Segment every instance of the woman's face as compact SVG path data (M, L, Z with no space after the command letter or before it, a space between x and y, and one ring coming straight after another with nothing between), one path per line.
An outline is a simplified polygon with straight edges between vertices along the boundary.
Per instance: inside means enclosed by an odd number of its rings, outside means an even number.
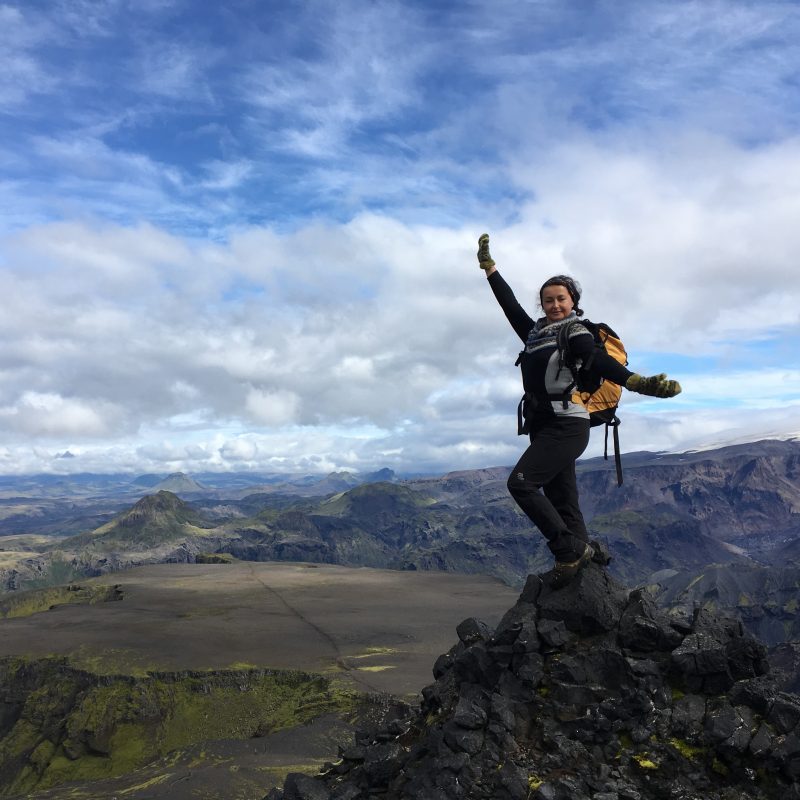
M554 322L562 320L568 316L574 308L574 304L566 287L561 285L554 285L552 286L546 286L541 293L541 304L546 317L549 322Z

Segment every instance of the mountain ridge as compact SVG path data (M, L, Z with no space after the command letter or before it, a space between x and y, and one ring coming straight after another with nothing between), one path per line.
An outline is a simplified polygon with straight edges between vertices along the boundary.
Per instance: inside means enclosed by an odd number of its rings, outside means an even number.
M411 570L430 569L494 575L512 586L522 586L527 575L547 570L551 557L542 538L508 496L505 467L456 471L443 476L360 484L323 496L283 494L275 490L223 497L205 495L184 503L179 514L154 517L139 531L120 523L130 505L91 531L72 537L53 537L45 544L29 539L7 539L11 548L0 552L0 585L9 590L65 582L139 564L167 561L191 562L201 554L224 554L248 561L300 561ZM612 464L594 460L579 464L578 479L590 534L608 547L613 557L610 572L628 585L663 583L664 597L672 596L676 602L720 607L713 587L701 576L713 574L726 601L745 593L750 604L742 614L748 626L772 645L780 642L779 631L796 636L800 614L784 601L777 609L751 582L760 570L763 585L780 585L768 570L784 570L800 563L800 442L762 442L730 447L716 453L638 454L626 463L626 482L617 490ZM88 515L70 506L70 526Z

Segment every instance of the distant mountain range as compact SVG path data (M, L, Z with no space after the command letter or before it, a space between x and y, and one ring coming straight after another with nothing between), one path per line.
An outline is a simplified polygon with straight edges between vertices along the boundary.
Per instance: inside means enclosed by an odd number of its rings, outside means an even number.
M131 497L164 489L189 495L226 496L251 492L257 489L313 496L343 490L362 483L397 480L398 476L387 467L375 471L364 473L341 471L325 475L245 472L201 473L189 476L184 473L131 475L126 473L99 474L95 473L78 473L67 475L38 474L14 476L0 476L0 502L22 498L48 498L66 500ZM0 535L9 531L5 527Z
M1 532L47 534L46 541L15 535L0 539L0 587L23 588L145 563L194 560L202 554L227 553L244 560L302 561L406 569L433 569L492 575L519 586L528 574L548 569L551 558L542 538L511 500L505 487L508 467L453 472L444 476L400 480L389 470L362 476L344 473L243 485L244 478L181 475L78 480L87 495L66 499L53 496L56 484L44 480L45 496L36 496L33 478L25 486L26 495L11 496L11 482L6 478L0 503ZM625 455L625 484L617 489L613 463L594 458L579 465L581 498L591 533L606 544L612 553L611 574L631 586L652 583L664 602L678 606L715 605L736 608L756 633L771 643L798 636L797 603L792 601L800 582L800 442L766 441L702 452L673 455L638 453ZM91 486L101 489L97 495L87 494ZM148 495L131 506L131 497ZM113 485L126 487L114 496Z

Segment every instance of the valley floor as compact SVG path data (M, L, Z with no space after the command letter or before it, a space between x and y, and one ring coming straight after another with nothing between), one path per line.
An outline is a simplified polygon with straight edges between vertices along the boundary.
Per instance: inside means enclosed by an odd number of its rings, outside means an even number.
M93 604L66 604L26 616L0 619L0 656L28 662L51 657L65 658L69 667L99 675L149 680L151 675L209 675L235 675L254 670L300 671L324 676L345 690L381 697L379 703L391 702L390 696L416 699L420 689L432 682L431 664L456 641L455 627L466 617L475 616L494 626L516 599L518 593L493 578L438 572L390 571L311 564L234 562L227 564L165 564L141 567L80 582L88 597L122 597ZM92 781L80 780L24 793L29 798L81 797L86 800L119 795L131 798L260 797L290 769L310 769L336 757L336 744L349 744L352 728L340 715L328 713L300 726L237 739L197 741L133 771ZM102 592L103 586L118 586L119 592Z
M242 666L333 673L349 678L359 690L405 695L416 693L431 680L431 663L453 644L455 626L466 617L477 616L494 625L516 598L518 593L492 578L436 572L403 572L324 565L240 562L229 564L166 564L143 567L82 582L118 585L124 599L95 605L65 605L28 617L0 620L0 656L67 656L72 665L108 674L237 668Z

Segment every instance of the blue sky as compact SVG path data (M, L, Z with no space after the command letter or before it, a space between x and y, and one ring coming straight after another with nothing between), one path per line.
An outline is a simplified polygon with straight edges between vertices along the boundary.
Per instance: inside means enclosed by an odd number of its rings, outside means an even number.
M685 393L670 402L624 397L624 449L678 450L740 439L800 432L800 270L800 118L800 6L793 2L407 2L231 2L204 7L181 0L27 2L0 3L0 280L6 302L0 352L0 472L217 470L322 471L389 466L401 471L434 471L513 463L522 446L513 429L519 378L513 367L517 344L473 260L478 234L489 230L498 266L533 316L538 286L551 274L567 272L581 280L588 317L607 320L622 334L637 372L666 371L683 382Z

